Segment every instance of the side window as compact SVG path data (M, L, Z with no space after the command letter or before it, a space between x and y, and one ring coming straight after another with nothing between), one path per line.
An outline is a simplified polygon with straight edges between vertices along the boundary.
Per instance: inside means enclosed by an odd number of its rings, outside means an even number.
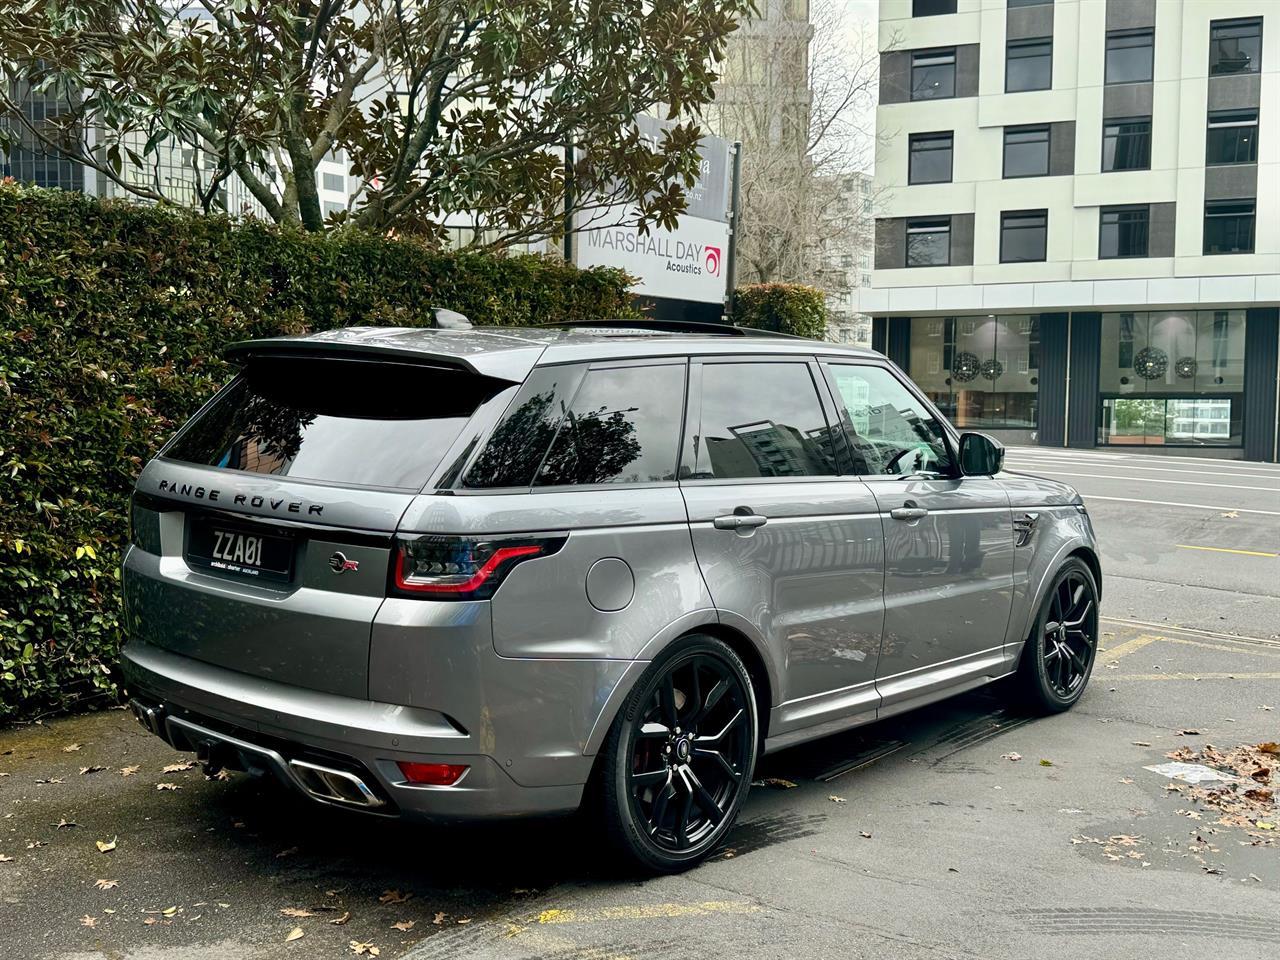
M701 374L701 410L699 422L687 438L681 477L689 479L725 479L836 475L831 430L825 419L809 367L803 362L704 363Z
M881 367L834 363L827 365L837 397L847 416L845 427L849 431L855 465L859 475L902 476L919 473L949 475L952 471L943 428L923 404L889 371Z
M554 366L534 369L490 436L483 450L466 474L463 484L464 488L483 489L514 487L529 487L556 434L565 404L574 394L583 376L583 366Z
M686 368L684 363L590 369L564 415L557 435L535 481L536 487L593 484L674 481L681 422Z

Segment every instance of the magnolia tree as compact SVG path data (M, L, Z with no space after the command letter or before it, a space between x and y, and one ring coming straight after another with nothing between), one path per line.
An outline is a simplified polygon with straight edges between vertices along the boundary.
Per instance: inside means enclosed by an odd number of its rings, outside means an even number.
M317 187L319 164L340 151L359 185L347 211L328 221L438 235L447 214L472 213L478 242L498 245L555 235L562 229L566 187L565 146L574 145L573 192L597 206L633 203L643 224L673 225L696 174L699 113L708 101L725 42L754 0L293 0L0 0L0 150L21 144L79 161L136 197L214 208L227 181L237 177L273 220L319 231L326 226ZM632 119L642 112L679 120L656 145L643 140ZM23 107L32 93L57 100L57 110L41 119ZM162 167L175 161L189 166L182 178L164 177Z

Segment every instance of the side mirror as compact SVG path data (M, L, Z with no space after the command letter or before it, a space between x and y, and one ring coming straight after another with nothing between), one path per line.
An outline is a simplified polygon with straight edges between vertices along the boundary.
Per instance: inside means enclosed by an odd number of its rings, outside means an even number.
M967 432L960 435L959 450L960 471L962 475L986 476L998 473L1002 468L1005 452L1003 444L991 437L981 433Z

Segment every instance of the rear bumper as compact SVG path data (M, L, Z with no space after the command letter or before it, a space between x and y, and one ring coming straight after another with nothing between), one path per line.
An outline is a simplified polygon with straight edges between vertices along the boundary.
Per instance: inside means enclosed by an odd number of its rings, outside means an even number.
M122 662L127 684L147 728L179 750L209 750L213 761L232 768L273 775L285 785L318 802L375 813L421 819L454 820L485 819L569 812L580 806L584 785L525 786L516 782L491 755L465 753L474 740L437 711L349 698L306 690L209 665L143 643L131 642L124 648ZM435 787L407 784L396 764L398 760L468 765L467 773L452 787ZM371 796L357 802L364 792L353 780L363 784Z

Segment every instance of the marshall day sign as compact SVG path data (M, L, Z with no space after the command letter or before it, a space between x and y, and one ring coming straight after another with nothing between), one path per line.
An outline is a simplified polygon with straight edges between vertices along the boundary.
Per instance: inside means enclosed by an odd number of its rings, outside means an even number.
M688 193L688 208L671 231L652 226L643 235L636 226L636 210L631 205L592 211L579 219L574 258L579 267L606 266L622 268L638 279L633 292L649 296L723 304L726 292L725 260L729 245L728 202L729 142L708 136L700 144L700 176ZM642 115L636 122L647 136L658 138L665 123Z

